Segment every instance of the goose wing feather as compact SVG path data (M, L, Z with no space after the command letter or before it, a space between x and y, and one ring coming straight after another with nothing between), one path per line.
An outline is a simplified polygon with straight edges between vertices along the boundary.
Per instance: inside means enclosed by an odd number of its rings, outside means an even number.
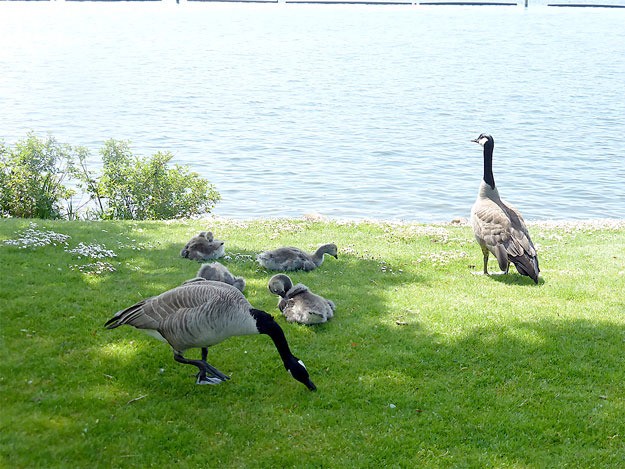
M484 199L479 201L473 206L472 219L475 236L479 244L485 247L495 255L502 270L506 270L508 259L516 264L526 257L535 258L536 252L521 214L513 207L501 201L498 203L489 199Z
M212 345L234 335L244 335L257 333L255 322L249 313L251 306L239 290L225 283L212 281L194 279L192 283L187 283L154 297L142 301L118 313L104 325L110 329L126 324L138 328L158 331L175 350L183 351L188 348Z
M510 253L509 258L514 264L519 273L531 277L537 284L540 269L536 250L534 246L523 218L520 213L513 206L507 205L510 214L511 226L514 240L516 241L515 247L518 249Z

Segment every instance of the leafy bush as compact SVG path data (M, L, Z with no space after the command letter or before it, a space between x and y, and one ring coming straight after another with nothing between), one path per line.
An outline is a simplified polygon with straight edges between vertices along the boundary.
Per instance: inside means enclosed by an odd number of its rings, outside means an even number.
M30 132L25 139L17 142L13 148L8 147L0 142L0 213L4 216L8 216L24 218L43 218L48 219L69 218L71 212L70 208L63 209L63 202L69 200L75 192L64 185L64 180L72 174L74 157L76 150L69 146L57 142L53 137L49 136L45 139L41 139Z
M87 218L148 220L153 219L171 219L194 216L210 212L220 197L213 185L186 167L177 165L167 167L173 156L170 152L159 152L148 158L142 159L133 155L126 141L108 140L100 152L103 162L102 175L94 176L87 165L90 155L87 149L58 143L53 137L39 138L31 132L25 139L10 147L0 141L0 215L20 218L63 219L77 218L83 207L73 208L77 189L82 189L93 203L81 214ZM72 188L66 187L65 182L72 183Z
M96 212L99 218L108 219L132 219L137 220L160 219L172 219L197 215L209 212L220 198L219 194L209 182L187 168L179 165L169 168L168 164L174 156L169 152L158 152L149 158L143 159L134 156L130 150L128 142L109 139L101 150L103 165L102 173L98 181L92 177L86 165L86 154L79 155L80 167L79 175L84 188L96 204Z

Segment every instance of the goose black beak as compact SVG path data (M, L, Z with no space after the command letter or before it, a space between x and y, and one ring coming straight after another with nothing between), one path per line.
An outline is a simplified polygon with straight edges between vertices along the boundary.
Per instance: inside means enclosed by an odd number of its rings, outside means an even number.
M308 381L304 383L310 391L316 391L317 389L313 382L309 379Z
M479 138L475 138L477 139L471 139L470 141L475 143L479 143Z

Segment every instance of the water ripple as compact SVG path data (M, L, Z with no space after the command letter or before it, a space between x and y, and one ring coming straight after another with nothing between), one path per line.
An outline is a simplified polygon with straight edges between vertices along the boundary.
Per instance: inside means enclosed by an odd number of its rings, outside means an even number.
M344 8L289 5L170 4L19 2L0 2L0 100L3 118L3 138L11 144L31 131L54 134L60 141L91 148L96 162L98 149L107 138L129 139L138 154L172 150L175 162L188 165L215 184L224 197L215 210L220 215L241 218L302 215L313 212L336 217L443 221L468 214L481 178L481 149L468 141L484 130L496 136L495 175L502 194L520 208L527 219L625 218L624 153L625 119L625 11L555 11L546 7L500 9L349 6Z

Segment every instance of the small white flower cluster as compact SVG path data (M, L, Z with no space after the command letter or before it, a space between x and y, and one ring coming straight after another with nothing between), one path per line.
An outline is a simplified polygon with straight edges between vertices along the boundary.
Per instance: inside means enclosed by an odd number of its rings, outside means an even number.
M235 261L245 261L254 262L254 257L251 255L239 253L235 253L234 256ZM225 258L232 257L230 256L225 256Z
M117 247L120 249L129 249L137 251L142 251L148 249L153 249L159 246L161 242L144 242L138 243L133 239L128 238L129 243L124 243L118 240Z
M305 227L300 224L296 223L292 223L291 221L283 219L279 219L275 220L267 221L265 228L265 232L270 233L273 229L273 233L269 234L269 239L273 240L277 238L282 234L287 233L297 233L303 231Z
M51 245L53 246L64 245L64 251L71 254L77 255L81 258L100 259L117 257L116 253L99 244L91 244L79 243L77 247L70 249L67 242L71 237L67 235L51 231L39 230L36 223L30 223L29 228L24 231L17 239L6 240L4 243L11 246L16 246L21 249L40 247ZM116 270L113 265L107 262L98 261L93 263L81 265L69 265L70 269L89 274L101 274L107 272L115 272Z
M403 273L403 271L402 269L398 269L396 273L385 261L381 261L380 264L380 269L382 273L391 273L389 274Z
M427 225L423 226L419 225L411 225L403 232L408 236L414 238L424 236L429 237L432 242L438 243L445 244L449 242L449 231L445 227L433 225Z
M437 265L445 265L452 261L462 259L468 257L467 253L461 250L454 250L450 251L446 251L438 253L430 253L429 255L425 255L419 258L417 262L423 262L429 260L432 264Z
M66 249L65 251L69 253L73 254L94 259L110 258L118 256L112 250L108 250L105 246L98 244L85 244L81 242L76 248L72 249Z
M552 240L560 241L563 238L562 234L568 235L585 234L591 234L598 231L614 231L622 229L625 225L625 220L615 219L594 219L592 220L566 221L550 221L528 222L529 228L536 227L541 230L540 235ZM562 233L546 233L545 230L558 230Z
M70 236L52 231L43 231L38 229L36 223L30 223L29 228L24 231L18 239L13 239L5 240L5 245L16 246L20 249L25 249L31 247L43 247L49 245L55 246L61 244L66 244L67 240L70 239Z
M107 272L115 272L116 270L113 265L107 262L97 261L93 263L79 265L77 264L68 266L72 270L77 270L83 273L88 274L101 274Z
M341 246L341 253L344 255L352 255L356 256L358 254L357 253L353 244L349 244L345 246Z

